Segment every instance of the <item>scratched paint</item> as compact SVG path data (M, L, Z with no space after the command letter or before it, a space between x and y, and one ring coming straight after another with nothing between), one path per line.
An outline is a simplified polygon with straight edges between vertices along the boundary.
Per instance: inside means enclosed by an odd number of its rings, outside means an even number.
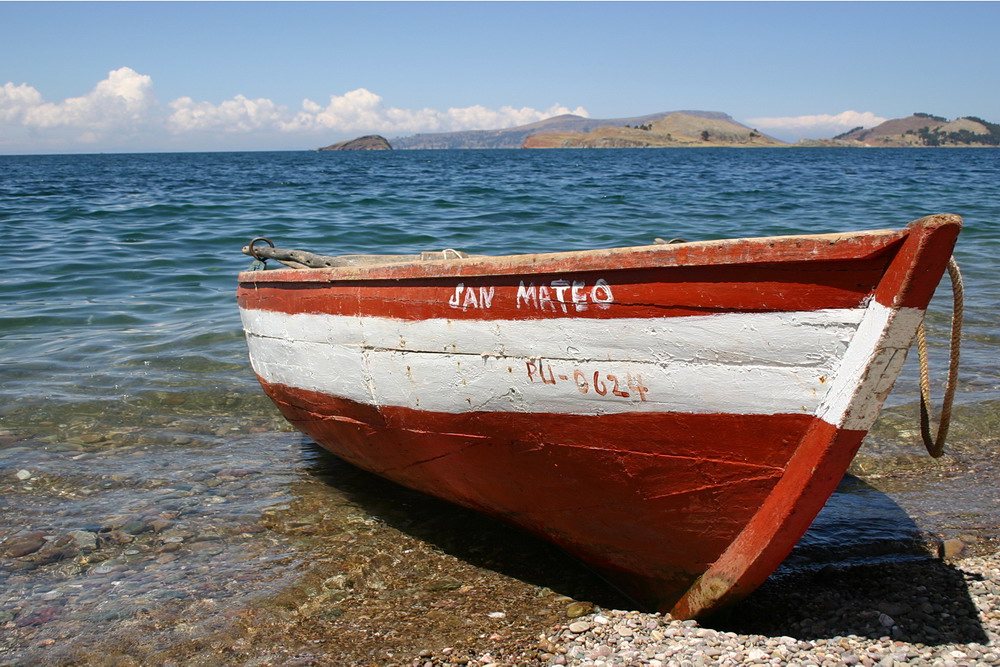
M729 241L616 250L243 275L238 298L253 366L263 386L289 420L343 458L409 486L495 515L547 537L638 595L679 617L699 616L754 589L790 551L841 478L892 385L961 228L958 216L930 216L901 231Z
M864 309L835 309L801 313L763 313L617 320L611 330L604 321L583 318L525 321L434 320L412 321L377 317L362 319L331 315L290 315L264 310L242 310L254 370L265 380L378 405L420 408L442 412L490 409L579 414L634 411L751 414L814 413L835 385L830 382L865 316Z

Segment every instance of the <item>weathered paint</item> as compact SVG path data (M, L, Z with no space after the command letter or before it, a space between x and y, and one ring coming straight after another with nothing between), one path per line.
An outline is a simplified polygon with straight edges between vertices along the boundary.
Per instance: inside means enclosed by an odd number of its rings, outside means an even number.
M590 414L613 412L733 412L759 414L814 412L833 386L832 379L866 311L860 308L794 313L747 313L677 318L624 319L613 321L580 319L541 321L427 320L419 321L244 310L243 319L254 369L267 381L374 404L450 412L485 410ZM454 386L454 391L441 392L442 386Z
M931 216L898 231L743 240L595 251L243 274L238 295L252 363L263 387L293 424L348 461L401 483L516 523L561 545L646 601L684 617L703 615L748 593L779 564L811 522L841 477L895 380L961 226L958 216Z

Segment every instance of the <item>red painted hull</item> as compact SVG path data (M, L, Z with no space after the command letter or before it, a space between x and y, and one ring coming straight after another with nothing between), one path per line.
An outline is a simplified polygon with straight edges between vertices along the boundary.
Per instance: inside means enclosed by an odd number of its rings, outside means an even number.
M897 232L749 240L544 255L439 261L354 268L267 271L241 274L238 297L256 371L264 389L291 423L339 457L394 481L522 526L578 556L642 602L685 618L707 614L746 595L780 564L824 504L853 458L893 381L920 318L944 270L961 225L957 216L932 216ZM726 341L747 337L747 350ZM776 338L787 330L794 344ZM524 342L536 330L541 340Z

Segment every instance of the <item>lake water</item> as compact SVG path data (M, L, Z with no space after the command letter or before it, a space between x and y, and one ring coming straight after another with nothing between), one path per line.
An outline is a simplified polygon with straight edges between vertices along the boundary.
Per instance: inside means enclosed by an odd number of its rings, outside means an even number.
M73 657L104 649L108 630L139 633L149 646L176 643L176 618L218 619L219 604L239 609L294 584L318 554L338 544L337 559L368 557L351 539L391 529L413 534L412 522L363 495L373 482L329 458L286 426L262 394L249 367L235 300L236 275L251 263L239 250L252 237L267 236L280 246L329 254L414 252L446 248L493 254L646 244L656 237L692 240L898 227L930 213L958 213L966 222L956 253L966 284L965 335L951 456L927 464L915 435L916 365L911 359L855 469L864 481L839 492L799 552L807 562L893 551L903 536L920 529L952 537L965 532L995 537L998 520L995 453L1000 422L1000 274L1000 151L928 149L673 149L645 150L310 152L43 156L0 156L0 230L6 251L0 269L0 506L0 629L0 659L31 661L47 651ZM934 377L944 377L951 297L945 279L928 315ZM448 508L432 504L416 514L427 521ZM425 502L386 486L376 487L409 503ZM872 518L868 530L857 532L858 516ZM477 527L487 541L493 524Z

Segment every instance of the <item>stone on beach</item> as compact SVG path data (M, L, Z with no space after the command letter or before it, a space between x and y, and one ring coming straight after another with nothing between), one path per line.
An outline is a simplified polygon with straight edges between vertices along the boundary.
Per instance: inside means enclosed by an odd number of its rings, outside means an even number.
M68 534L77 548L81 550L92 550L97 548L97 534L89 531L81 530L75 530L68 533Z
M855 665L895 667L902 664L925 665L931 667L998 666L1000 661L1000 565L1000 552L969 558L957 562L969 599L967 604L944 598L928 605L934 618L920 616L936 626L926 626L922 629L900 630L899 619L891 617L887 611L912 620L924 612L904 603L885 600L867 613L874 623L866 636L860 633L832 634L796 631L800 638L703 627L696 621L679 621L668 616L620 610L600 610L600 616L611 619L607 624L597 623L587 626L586 619L554 628L543 644L551 658L544 661L551 665L569 664L590 667L642 664L651 666L720 664L735 667L746 664ZM907 568L881 567L887 580L876 596L907 587ZM824 616L815 622L833 627L840 623L844 610L836 607L822 607ZM926 580L924 585L913 586L913 591L940 589L940 582ZM795 618L782 612L773 622L794 626ZM795 592L805 601L816 594L804 586ZM924 572L937 572L946 577L950 567L942 565L937 570L924 568ZM854 616L853 627L862 628L865 613ZM847 597L862 600L867 594L857 589ZM817 614L808 603L797 607L804 613ZM899 638L905 632L910 632L908 641ZM735 610L745 616L749 609Z
M4 545L4 552L7 557L12 558L19 558L33 553L39 550L45 543L45 533L40 531L21 531L10 538Z

